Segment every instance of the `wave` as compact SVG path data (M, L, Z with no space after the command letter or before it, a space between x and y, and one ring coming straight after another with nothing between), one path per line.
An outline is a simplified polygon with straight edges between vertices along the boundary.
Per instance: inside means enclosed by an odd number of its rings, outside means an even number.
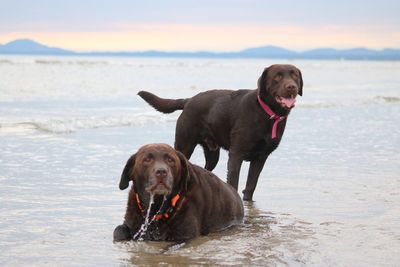
M22 58L18 57L0 58L0 65L38 65L61 66L70 66L74 65L81 66L101 66L105 65L112 66L128 66L140 68L198 68L221 67L229 67L234 66L231 64L206 60L190 61L179 58L161 62L158 60L151 58L142 58L139 62L136 58L124 57L85 57L71 56L61 57L53 56L55 57L47 56L32 56Z
M13 64L14 62L10 60L6 59L0 59L0 64Z
M81 60L57 60L41 59L37 59L33 62L36 64L55 65L80 65L84 66L103 65L108 65L108 62L106 61L101 61Z
M18 58L8 58L6 59L0 58L0 65L35 65L33 64L42 65L71 65L88 66L109 65L113 62L111 61L96 59L67 58L57 59L59 58L22 58L24 59Z
M4 123L0 123L0 132L14 132L37 131L52 133L70 133L78 131L99 128L119 127L140 126L150 124L163 123L176 120L176 118L170 118L172 117L161 114L151 113L142 113L129 116L124 115L122 116L107 116L97 117L93 116L89 117L69 118L30 119L22 121Z
M42 113L39 113L38 116L29 117L9 118L3 117L3 122L0 123L0 133L10 132L14 133L32 131L38 131L52 133L70 133L78 131L99 128L122 127L139 126L170 122L175 122L180 113L173 115L167 115L154 111L150 112L142 112L119 115L107 115L103 116L95 115L90 116L80 115L76 115L72 117L61 116L57 115L48 117ZM346 101L336 102L335 101L329 102L323 101L305 102L297 104L295 109L321 109L357 106L383 105L400 103L400 97L394 96L375 96L368 99L359 99L361 100L347 99Z
M392 103L399 103L400 101L400 97L386 96L378 96L374 97L374 99L375 102Z

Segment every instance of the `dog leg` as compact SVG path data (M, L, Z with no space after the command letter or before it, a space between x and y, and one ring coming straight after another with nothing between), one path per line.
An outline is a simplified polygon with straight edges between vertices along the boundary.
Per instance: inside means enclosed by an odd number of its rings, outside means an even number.
M241 166L243 161L243 159L238 155L239 154L232 151L229 151L228 168L228 172L227 183L234 187L237 191L238 189L238 184Z
M115 242L122 241L126 241L132 239L132 237L128 226L124 224L117 226L114 231L113 236Z
M190 159L191 155L192 155L197 144L197 143L184 140L185 141L177 141L183 139L176 138L175 144L174 148L184 154L187 159Z
M206 169L210 171L212 171L218 163L220 154L220 148L217 149L212 151L206 146L203 146L204 153L206 161L205 168Z
M248 174L248 178L247 178L245 190L242 191L243 195L243 200L248 201L252 201L253 194L255 190L258 180L260 174L262 170L267 158L259 158L259 159L252 161L251 161Z
M175 138L175 143L174 148L184 154L187 159L191 159L190 158L198 142L197 141L198 137L194 134L197 131L191 131L195 128L194 127L193 125L188 125L184 124L185 118L184 114L181 114L181 115L178 119L176 127Z

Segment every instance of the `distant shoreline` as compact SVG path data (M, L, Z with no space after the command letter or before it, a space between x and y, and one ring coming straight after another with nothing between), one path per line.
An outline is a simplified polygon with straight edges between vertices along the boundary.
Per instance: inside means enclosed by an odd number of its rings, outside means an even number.
M136 57L159 58L207 58L238 59L281 59L328 60L386 60L395 61L400 60L400 49L389 48L380 50L376 50L364 48L341 49L323 48L309 50L302 52L298 52L275 46L265 46L247 49L235 52L212 52L208 51L188 52L177 52L157 51L153 50L149 51L101 52L76 52L71 50L67 50L59 48L50 47L28 39L19 39L0 46L0 55L35 55L58 56L92 56L105 57L109 56L116 57Z
M400 58L338 58L333 57L329 58L316 58L298 57L294 58L282 57L220 57L216 56L212 57L188 56L181 56L165 55L161 56L153 55L122 55L110 53L83 53L61 54L53 54L39 53L35 54L29 53L10 53L4 54L0 53L0 57L3 56L35 56L64 57L83 57L94 58L98 57L133 58L146 58L181 59L214 59L237 60L269 60L273 59L280 60L302 60L311 61L315 60L334 61L394 61L400 61Z

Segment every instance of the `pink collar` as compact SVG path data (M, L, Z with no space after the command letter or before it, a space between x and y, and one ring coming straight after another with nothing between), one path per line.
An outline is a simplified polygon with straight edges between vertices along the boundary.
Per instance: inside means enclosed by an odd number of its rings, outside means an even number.
M272 136L271 134L272 139L275 139L277 134L276 135L277 130L277 126L279 122L287 118L287 116L280 116L276 115L266 103L262 101L259 95L257 95L258 102L263 109L270 117L270 119L273 119L274 121L272 129Z

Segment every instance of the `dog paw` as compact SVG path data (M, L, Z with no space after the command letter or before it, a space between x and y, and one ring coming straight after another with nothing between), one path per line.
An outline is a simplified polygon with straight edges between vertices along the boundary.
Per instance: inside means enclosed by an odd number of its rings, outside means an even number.
M113 236L114 242L125 241L132 239L129 228L125 225L123 224L118 226L117 226L114 231Z

